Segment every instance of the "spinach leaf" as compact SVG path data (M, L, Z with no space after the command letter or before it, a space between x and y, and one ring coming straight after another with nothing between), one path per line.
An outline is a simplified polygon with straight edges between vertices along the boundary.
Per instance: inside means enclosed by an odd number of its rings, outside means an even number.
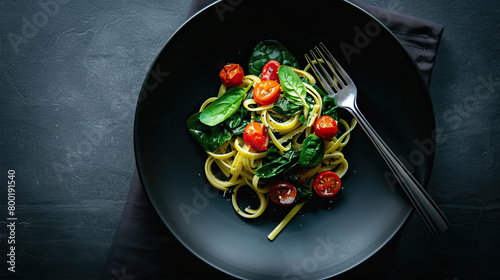
M280 99L274 103L273 110L275 111L279 114L289 118L294 116L295 114L300 113L303 111L303 105L299 106L292 103L287 99L286 98L282 98ZM309 95L307 95L305 99L309 109L309 112L311 112L315 103L314 98ZM307 119L302 115L299 116L299 121L306 126L312 116L312 114L310 114Z
M309 112L311 112L312 111L315 104L316 104L314 99L311 95L307 95L305 99L308 107ZM302 124L307 126L307 125L312 117L313 115L314 114L309 114L307 119L305 118L303 114L299 116L299 120Z
M294 115L303 111L303 104L297 105L293 103L287 98L282 98L274 103L273 110L282 115L286 117L293 117ZM307 94L305 98L306 103L310 112L313 108L315 104L314 98L310 95ZM299 116L299 120L302 124L307 125L308 121L312 115L309 115L307 121L303 115ZM307 78L300 77L302 82L306 82Z
M255 46L249 61L248 69L250 74L258 76L260 75L265 64L270 60L276 60L282 65L289 65L298 69L299 65L297 60L280 42L273 40L265 40L260 42Z
M337 111L338 107L336 102L334 98L327 95L323 97L322 115L327 115L331 117L337 121L339 119Z
M225 128L221 125L217 126L208 126L204 124L200 121L200 111L190 117L186 122L187 127L189 132L193 137L202 147L206 151L213 152L225 142L231 138L231 133Z
M300 151L290 150L280 157L268 163L263 165L256 170L256 175L260 178L270 178L275 177L280 175L284 175L299 165L298 159L300 155Z
M315 134L311 134L305 138L303 142L301 151L300 153L299 162L301 166L308 169L316 167L320 163L323 158L325 150L325 145L323 141L320 137Z
M251 121L251 112L241 105L238 110L231 116L223 122L224 124L233 135L243 136L243 133L246 127ZM246 94L244 100L253 99L253 90L249 90ZM256 114L255 119L256 122L261 122L261 116Z
M296 203L300 203L305 201L311 198L313 194L312 190L307 186L303 185L298 185L296 186L297 194L294 202Z
M294 104L290 102L287 98L280 98L274 103L273 110L275 111L279 114L289 118L294 116L295 114L299 113L303 110L303 106Z
M252 85L251 83L247 88L233 87L226 91L223 95L218 98L206 108L202 111L200 117L200 121L205 124L210 126L214 126L222 122L231 116L237 111L240 106L243 99L248 91Z
M245 108L241 105L238 110L231 116L222 123L228 128L228 129L232 134L237 135L242 135L246 127L251 121L250 116L250 112Z
M281 157L281 153L280 155L279 150L276 146L273 141L270 141L268 145L267 152L267 156L265 160L268 162L270 162L277 159L277 158Z
M307 106L305 99L307 95L306 89L299 77L296 73L287 66L281 65L278 71L278 74L283 92L285 97L292 103L296 105L303 105Z

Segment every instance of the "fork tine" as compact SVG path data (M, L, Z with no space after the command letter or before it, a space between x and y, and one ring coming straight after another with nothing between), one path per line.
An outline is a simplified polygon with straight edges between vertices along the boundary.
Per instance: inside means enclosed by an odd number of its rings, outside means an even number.
M328 82L328 85L336 90L336 92L340 91L340 89L334 79L332 79L332 78L328 71L323 67L323 63L320 63L320 58L311 50L310 52L313 57L316 61L318 66L322 71ZM322 58L324 62L328 64L327 61ZM317 48L316 51L318 51Z
M340 75L339 76L340 72L335 65L336 61L329 61L334 57L329 57L329 59L327 59L318 47L315 47L316 52L318 52L323 60L326 62L328 68L337 81L339 86L339 87L344 88L346 87L346 85Z
M349 77L345 71L340 65L330 52L322 42L319 43L320 47L327 56L329 61L333 64L336 71L333 72L338 73L339 73L341 77L336 76L340 83L341 82L343 87L349 86L347 85L351 83ZM319 51L320 55L321 53L322 58L326 60L322 53Z
M308 55L306 54L305 53L305 57L307 61L313 70L313 71L319 79L324 88L331 94L335 94L339 91L338 86L337 88L335 84L335 92L329 85L329 84L322 74L321 75L320 71L312 61ZM311 50L311 54L313 55L314 58L314 54ZM316 58L314 59L320 64L317 60ZM329 92L332 91L332 93Z

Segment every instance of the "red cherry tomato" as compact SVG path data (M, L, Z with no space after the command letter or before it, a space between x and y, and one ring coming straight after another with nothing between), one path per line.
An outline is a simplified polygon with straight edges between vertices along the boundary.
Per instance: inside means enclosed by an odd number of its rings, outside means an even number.
M324 115L314 123L314 134L327 141L331 141L336 134L337 134L338 128L335 120L331 117L327 115Z
M269 198L274 202L281 205L292 205L295 200L297 193L297 191L295 187L290 183L285 181L275 183L270 187L269 192Z
M244 131L243 136L245 143L253 149L258 152L266 150L269 142L269 136L266 127L261 123L254 122L247 125Z
M262 81L271 80L275 81L279 83L278 70L280 66L279 62L275 60L269 60L264 66L262 71L261 78Z
M219 75L222 83L228 88L235 87L239 85L243 82L244 74L243 68L240 65L236 64L229 64L224 66Z
M271 80L266 80L268 81L263 81L259 83L258 83L254 89L253 97L256 102L260 105L262 105L262 106L271 104L278 100L281 92L280 84L278 82Z
M326 197L330 197L336 194L340 190L341 182L339 176L335 173L331 171L322 171L315 179L313 185L314 189L319 196Z

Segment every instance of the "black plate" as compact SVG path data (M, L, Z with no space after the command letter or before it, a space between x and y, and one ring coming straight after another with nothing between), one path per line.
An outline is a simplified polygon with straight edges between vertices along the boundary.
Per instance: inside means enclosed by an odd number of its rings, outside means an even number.
M359 127L354 131L345 153L351 167L343 179L343 190L330 207L309 207L297 216L272 243L266 237L276 225L276 220L267 216L256 220L244 220L235 213L227 196L215 193L204 176L205 154L189 135L185 125L186 119L198 110L204 100L217 94L219 84L218 73L225 63L232 62L246 66L253 47L263 39L276 39L285 45L299 60L302 67L306 65L303 55L321 41L331 50L354 80L359 90L358 103L367 118L394 151L414 167L414 176L425 186L430 176L433 158L422 152L416 142L431 139L435 127L433 110L427 89L414 63L397 39L375 19L352 4L342 1L231 1L210 6L185 23L168 42L154 63L145 81L137 107L135 123L135 149L138 168L142 182L154 206L167 226L186 247L203 260L221 270L240 278L279 279L296 276L314 279L332 276L352 268L376 252L396 233L408 216L412 208L401 190L388 182L385 175L388 169L372 144ZM304 13L314 7L318 8L315 13Z

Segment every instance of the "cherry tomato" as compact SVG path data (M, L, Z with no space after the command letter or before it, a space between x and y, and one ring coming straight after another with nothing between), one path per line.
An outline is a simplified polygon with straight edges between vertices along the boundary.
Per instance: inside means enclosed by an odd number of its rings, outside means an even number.
M278 82L271 80L266 80L268 81L263 81L257 84L255 88L254 89L253 97L256 102L260 105L262 105L262 106L271 104L278 100L279 96L281 92L280 84Z
M274 202L281 205L290 205L294 202L297 195L297 191L295 187L290 183L285 181L275 183L270 187L269 192L269 198Z
M280 66L279 62L275 60L269 60L264 66L262 71L261 78L262 81L271 80L275 81L279 83L278 70Z
M339 176L335 173L331 171L322 171L315 179L313 185L314 189L319 196L326 197L330 197L336 194L340 190L341 182Z
M338 128L335 120L331 117L327 115L324 115L314 123L314 134L327 141L331 141L336 134L337 134Z
M224 66L219 75L222 83L228 88L235 87L239 85L243 82L244 74L243 68L240 65L236 64L229 64Z
M261 123L253 122L248 124L245 129L243 135L244 140L246 144L256 151L259 152L266 150L269 142L269 136L266 127Z

